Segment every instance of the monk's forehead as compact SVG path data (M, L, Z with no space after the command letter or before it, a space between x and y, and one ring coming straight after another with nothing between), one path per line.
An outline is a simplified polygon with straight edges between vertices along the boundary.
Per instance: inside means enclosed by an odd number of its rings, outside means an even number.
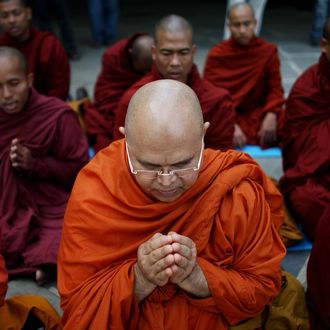
M0 8L3 8L2 4L3 5L9 5L17 7L27 7L27 3L23 0L0 0Z
M229 19L234 19L238 17L239 16L243 16L252 19L254 18L254 15L252 7L248 4L236 4L238 5L234 5L230 10L228 14Z

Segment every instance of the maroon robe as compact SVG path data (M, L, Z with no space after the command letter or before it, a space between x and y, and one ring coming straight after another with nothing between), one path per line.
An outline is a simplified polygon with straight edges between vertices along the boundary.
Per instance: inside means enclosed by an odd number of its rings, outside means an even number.
M85 116L84 118L89 136L94 136L95 141L94 148L96 152L105 147L113 140L114 111L121 97L132 85L143 77L144 73L139 72L134 69L131 56L129 50L137 37L144 34L138 33L129 38L121 40L105 51L102 61L102 69L95 86L94 104L88 102L85 106Z
M70 84L70 65L65 51L59 40L52 34L48 32L44 32L40 31L35 28L31 28L30 36L28 40L23 42L18 41L7 33L2 34L0 37L0 46L7 46L15 48L22 52L27 59L29 72L34 73L34 86L37 91L43 95L54 96L66 101L68 97Z
M2 253L1 234L1 229L0 231L0 307L4 305L5 299L6 294L8 286L8 275L5 267L5 263L3 258L1 254Z
M281 180L282 191L298 221L302 222L306 232L313 240L318 222L325 208L330 205L330 89L330 63L323 54L318 63L310 67L298 78L291 91L288 100L285 121L285 133L283 139L283 158L284 176Z
M2 231L3 254L9 274L26 273L35 272L37 266L44 264L56 264L64 213L72 185L78 172L88 160L88 146L75 113L62 101L56 98L43 96L32 90L30 97L24 109L16 114L8 114L0 109L0 224ZM17 171L12 167L9 155L11 140L17 137L20 142L30 150L34 159L33 167L29 172Z
M330 276L330 262L329 264L330 246L329 242L330 240L330 207L324 211L317 228L315 240L308 264L307 271L307 281L308 285L307 292L307 302L311 324L313 330L326 330L330 329L330 284L329 280Z
M212 48L208 55L207 60L205 65L204 78L211 82L215 85L224 88L228 90L232 96L237 116L237 123L246 135L248 144L260 144L260 138L258 135L263 118L267 112L273 112L277 114L277 135L280 137L282 133L284 115L283 106L285 101L280 72L280 62L276 45L265 41L260 38L255 38L249 46L239 46L234 39L230 39L219 44Z
M196 65L194 65L188 78L187 85L191 87L197 95L198 98L201 104L204 120L210 122L210 126L206 133L205 140L205 147L209 148L225 150L233 147L233 140L235 117L235 113L232 105L232 101L229 93L225 90L215 86L201 78L198 72ZM130 88L123 96L116 110L115 116L114 139L118 139L123 138L118 129L120 126L124 126L126 114L129 102L134 93L141 87L148 83L162 78L156 66L154 65L151 72Z

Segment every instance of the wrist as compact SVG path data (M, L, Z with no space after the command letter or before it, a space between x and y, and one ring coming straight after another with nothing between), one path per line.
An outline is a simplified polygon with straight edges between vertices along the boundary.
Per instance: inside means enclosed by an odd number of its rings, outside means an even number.
M134 292L138 301L139 302L140 302L148 296L156 287L156 285L148 280L143 274L138 264L139 263L135 263L133 267L134 267L135 280L134 281Z

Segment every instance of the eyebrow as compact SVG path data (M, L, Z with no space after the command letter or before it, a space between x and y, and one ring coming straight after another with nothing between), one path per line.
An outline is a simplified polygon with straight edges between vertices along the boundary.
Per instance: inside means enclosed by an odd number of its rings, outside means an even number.
M168 165L170 166L179 166L189 164L194 158L194 156L188 158L173 164ZM162 165L156 164L143 160L138 160L139 163L144 166L151 167L162 167Z

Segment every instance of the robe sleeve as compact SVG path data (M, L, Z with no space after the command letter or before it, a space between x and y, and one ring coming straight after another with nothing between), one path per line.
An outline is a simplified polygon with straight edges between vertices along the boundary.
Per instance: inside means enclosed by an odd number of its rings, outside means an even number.
M64 49L60 42L57 38L50 36L43 41L43 48L41 54L41 61L43 65L42 75L43 75L47 78L42 81L46 82L46 86L42 86L48 96L54 96L66 101L68 97L69 93L70 81L70 66L68 58Z
M282 86L282 82L280 70L280 61L277 50L276 48L270 57L270 58L266 66L266 74L267 94L265 104L263 108L264 115L268 112L273 112L279 115L283 113L283 106L285 101L284 96L284 91Z
M50 149L48 154L38 157L36 157L31 171L31 175L39 179L55 178L61 182L70 185L72 185L78 172L88 161L88 145L77 118L73 112L65 112L59 119L57 130L55 145Z
M270 209L265 199L264 192L261 186L253 182L244 181L233 190L232 194L228 196L221 205L219 216L222 221L218 223L212 239L217 240L219 236L219 230L224 232L232 244L232 254L234 262L230 267L221 265L221 261L215 262L199 257L198 262L206 277L212 297L205 299L193 299L189 297L191 304L203 310L221 313L230 324L236 324L244 320L258 315L264 308L279 293L281 281L281 262L285 254L285 248L270 216Z

